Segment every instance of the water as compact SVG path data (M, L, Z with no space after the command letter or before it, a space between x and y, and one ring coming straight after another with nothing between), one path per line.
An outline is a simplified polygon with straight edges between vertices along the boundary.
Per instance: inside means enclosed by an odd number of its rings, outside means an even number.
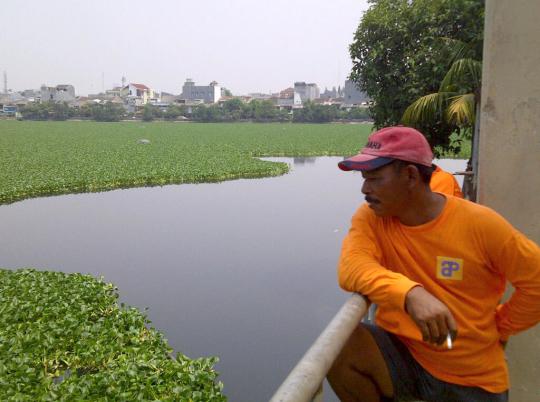
M191 357L215 355L221 357L217 367L226 394L232 402L267 401L289 372L348 297L336 284L336 265L342 239L348 229L350 218L363 199L360 190L363 178L356 172L341 172L336 166L340 158L267 158L290 163L292 172L282 177L233 181L220 183L144 188L34 199L0 207L0 267L27 267L102 275L118 286L122 301L140 308L148 307L150 319L155 327L164 332L171 346ZM464 170L465 161L442 160L438 164L449 171Z

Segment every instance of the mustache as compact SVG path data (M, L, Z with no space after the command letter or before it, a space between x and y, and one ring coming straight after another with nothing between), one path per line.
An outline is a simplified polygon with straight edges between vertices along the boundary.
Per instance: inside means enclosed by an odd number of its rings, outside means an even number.
M373 204L377 204L381 202L380 201L376 199L369 196L366 196L365 198L366 202Z

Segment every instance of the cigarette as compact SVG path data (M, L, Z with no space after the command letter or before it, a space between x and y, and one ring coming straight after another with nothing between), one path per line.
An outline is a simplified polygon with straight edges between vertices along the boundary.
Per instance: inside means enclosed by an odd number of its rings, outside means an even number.
M452 349L452 339L450 334L447 335L446 344L447 342L447 347L448 349Z

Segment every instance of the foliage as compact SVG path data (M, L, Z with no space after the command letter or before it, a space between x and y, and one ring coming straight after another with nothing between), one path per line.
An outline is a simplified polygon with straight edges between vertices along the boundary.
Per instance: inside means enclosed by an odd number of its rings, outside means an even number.
M109 102L104 103L86 105L81 107L80 114L81 116L88 117L94 120L102 122L116 122L123 118L125 113L124 108L120 105Z
M47 272L26 269L16 271L0 270L0 313L2 325L0 331L0 390L3 400L38 401L108 400L112 401L129 400L226 401L221 392L221 384L216 381L217 374L213 368L216 358L203 358L192 360L181 354L171 357L172 350L167 344L161 333L149 327L150 321L135 308L119 306L115 287L88 275Z
M268 122L282 119L284 120L288 120L288 115L283 114L280 110L275 107L274 103L270 100L254 100L249 103L252 111L252 118L257 122Z
M191 116L194 121L205 122L228 122L244 120L249 120L259 122L284 122L290 119L288 112L277 109L271 100L254 100L249 103L245 103L238 99L232 99L224 102L222 106L218 105L200 105L195 108Z
M168 106L163 116L166 120L174 120L182 116L185 116L187 113L185 106L173 104Z
M338 117L339 111L338 106L328 106L314 103L310 101L308 101L303 104L303 108L294 110L293 118L293 122L302 122L325 123L330 122L334 120Z
M472 52L481 54L483 29L484 0L372 0L370 8L363 16L350 48L350 52L353 62L353 69L350 77L367 93L374 102L371 112L376 127L399 124L406 108L419 97L437 91L450 65L454 61L451 56L453 40L472 44ZM450 144L449 135L457 128L441 119L433 123L420 125L419 129L426 134L432 145L445 150Z
M450 134L450 146L445 149L440 148L434 150L434 153L438 155L438 158L446 158L467 159L471 156L472 146L472 142L469 134L464 130Z
M124 115L124 109L121 105L117 105L109 102L102 104L91 104L85 105L78 109L70 107L65 103L43 102L45 103L30 103L21 108L20 112L23 120L64 120L75 117L92 119L98 121L119 121Z
M204 105L200 105L195 107L192 114L192 119L196 121L205 122L221 122L225 120L225 115L222 110L218 105L212 105L208 106Z
M438 121L445 121L448 126L467 130L471 134L475 124L476 106L479 101L479 94L481 86L481 62L468 58L455 60L442 81L438 92L422 96L410 105L405 111L402 119L405 124L413 126L419 126L423 124L432 124Z
M352 155L364 144L371 126L335 124L328 125L231 123L225 124L209 124L156 122L151 124L137 122L99 123L88 121L48 122L0 121L0 204L38 196L57 194L100 191L138 186L220 181L241 178L274 176L287 173L287 164L257 160L252 156L283 156ZM142 138L150 140L150 145L141 145L136 142Z
M271 100L256 100L246 103L237 97L225 101L221 104L199 105L195 107L190 117L193 121L202 122L225 122L252 121L265 123L270 122L286 122L290 121L308 123L325 123L337 120L369 120L368 111L361 108L354 108L350 110L341 110L335 105L322 105L307 101L302 109L296 109L293 114L286 110L279 110ZM23 120L63 120L76 117L84 119L92 119L98 121L118 121L128 115L120 105L110 103L98 104L87 104L78 109L70 108L65 104L39 104L29 104L23 111ZM146 104L136 115L146 122L153 121L157 119L174 120L188 115L186 106L173 104L167 107L165 111L151 104ZM62 108L62 113L55 110Z
M143 121L150 121L154 120L155 113L154 113L152 105L146 104L143 109L142 118Z
M238 121L250 115L249 109L250 109L249 105L245 104L241 99L235 98L224 102L222 107L223 111L228 117L228 121Z
M351 120L365 120L363 121L371 120L371 116L370 113L369 108L365 107L354 107L348 110L341 110L338 116L340 119Z
M65 103L43 102L45 103L30 103L22 107L20 111L23 119L28 120L65 120L74 116L76 112Z
M366 121L370 120L369 110L367 108L359 107L353 107L348 110L346 109L341 109L336 105L326 105L318 104L308 101L304 103L303 108L294 110L293 115L293 122L297 123L301 122L318 123L326 123L339 120L357 120Z

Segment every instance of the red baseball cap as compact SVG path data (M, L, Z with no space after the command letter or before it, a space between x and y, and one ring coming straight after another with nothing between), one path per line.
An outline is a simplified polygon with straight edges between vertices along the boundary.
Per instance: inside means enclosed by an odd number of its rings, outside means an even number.
M367 171L376 169L385 165L397 159L430 167L432 166L433 153L429 144L423 134L417 130L409 127L398 126L384 128L373 133L368 138L368 142L358 155L346 159L338 163L338 167L344 171L357 170L363 170Z

